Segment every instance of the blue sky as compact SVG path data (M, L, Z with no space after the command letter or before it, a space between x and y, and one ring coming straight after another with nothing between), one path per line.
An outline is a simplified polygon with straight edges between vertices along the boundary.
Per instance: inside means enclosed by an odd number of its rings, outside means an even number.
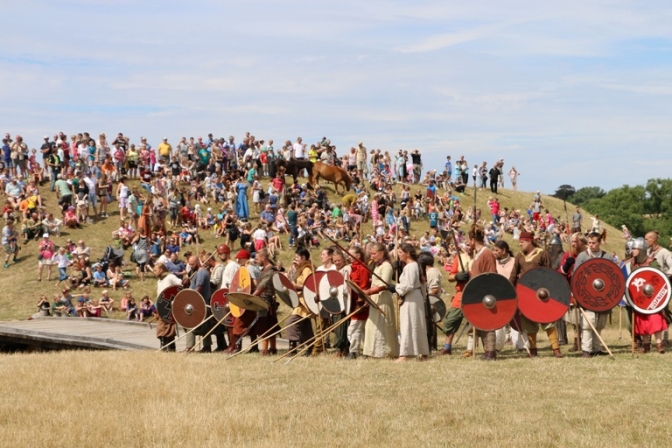
M39 145L44 134L82 132L115 134L121 130L137 142L142 134L157 144L164 135L175 143L181 136L242 136L248 130L258 138L279 142L301 136L309 143L328 136L341 153L361 140L368 148L421 150L426 168L440 168L446 155L463 156L472 164L505 158L507 171L514 164L521 173L519 188L550 193L561 184L610 188L625 184L640 184L652 177L668 177L672 171L669 149L672 138L672 6L669 2L581 1L551 2L539 1L333 2L265 1L71 1L4 2L4 27L0 41L0 92L4 101L0 115L1 131L22 134L31 147Z

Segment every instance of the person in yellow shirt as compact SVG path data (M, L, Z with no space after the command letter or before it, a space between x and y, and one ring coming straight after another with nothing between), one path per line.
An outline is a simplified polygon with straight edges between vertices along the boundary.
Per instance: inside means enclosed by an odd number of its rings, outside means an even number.
M314 163L317 162L319 155L319 154L315 145L311 145L308 154L309 161Z
M158 151L160 158L166 162L167 164L170 160L170 157L172 153L172 147L168 142L168 141L167 137L164 137L163 141L158 146Z

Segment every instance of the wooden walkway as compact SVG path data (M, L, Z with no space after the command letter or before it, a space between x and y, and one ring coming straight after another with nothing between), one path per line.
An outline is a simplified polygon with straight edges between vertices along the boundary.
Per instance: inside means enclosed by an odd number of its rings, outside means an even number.
M52 349L127 350L157 350L160 343L156 337L156 324L139 323L109 319L62 317L45 317L22 321L0 322L0 343L21 344ZM184 350L186 346L185 337L177 341L177 350ZM288 344L283 340L278 340L278 348L286 348ZM244 346L249 345L249 338L246 339ZM184 334L181 328L179 335Z

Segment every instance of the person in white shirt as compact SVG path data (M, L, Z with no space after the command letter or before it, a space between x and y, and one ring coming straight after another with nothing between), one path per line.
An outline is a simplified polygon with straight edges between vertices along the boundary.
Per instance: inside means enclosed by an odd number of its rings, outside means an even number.
M294 158L301 160L305 159L305 149L303 144L302 143L302 138L298 136L296 143L292 144Z

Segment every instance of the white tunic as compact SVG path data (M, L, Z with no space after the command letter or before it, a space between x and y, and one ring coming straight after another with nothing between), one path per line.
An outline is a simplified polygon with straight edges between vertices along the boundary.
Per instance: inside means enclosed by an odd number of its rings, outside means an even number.
M385 312L386 316L384 316L376 309L372 307L369 310L369 316L365 326L364 351L364 355L377 358L390 357L395 358L399 356L399 342L396 329L396 313L393 296L389 291L385 290L377 294L372 295L372 300ZM389 262L385 261L374 269L374 273L380 277L387 283L391 283L393 274L393 269ZM386 286L383 282L375 276L372 277L372 287Z
M429 345L427 335L424 295L420 279L419 267L417 262L410 261L404 268L402 273L396 286L396 292L404 298L404 302L400 307L400 331L401 335L400 348L400 356L405 357L410 357L424 355L429 355Z

